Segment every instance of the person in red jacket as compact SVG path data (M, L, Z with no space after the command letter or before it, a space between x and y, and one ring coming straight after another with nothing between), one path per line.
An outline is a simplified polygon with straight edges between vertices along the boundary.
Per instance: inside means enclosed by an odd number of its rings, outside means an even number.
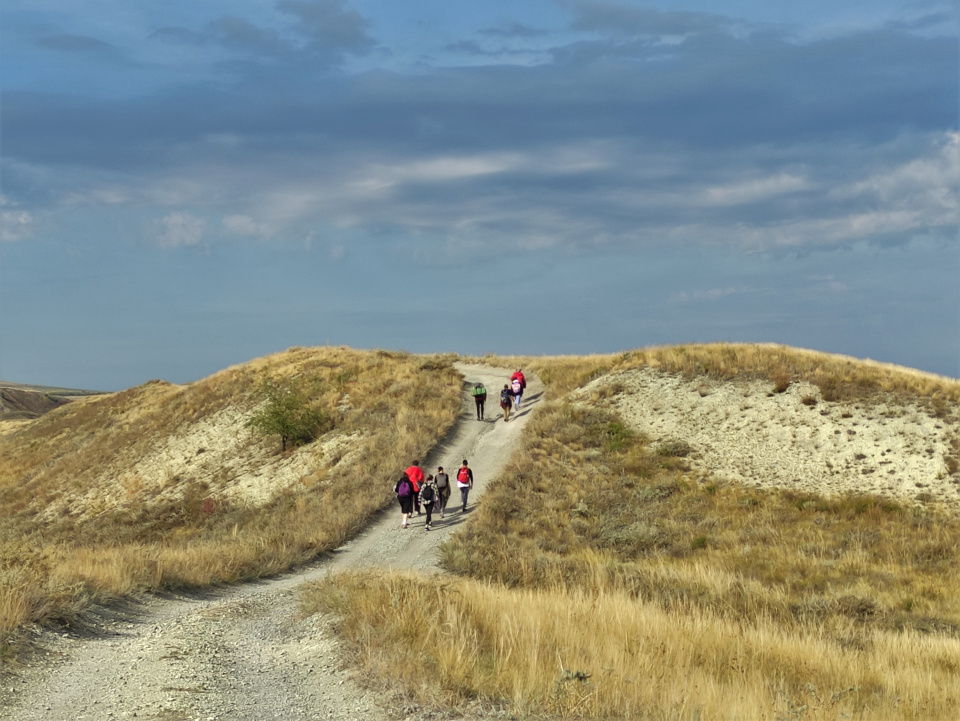
M457 484L461 493L462 507L462 513L466 513L467 509L467 504L469 492L473 487L474 481L473 471L468 466L468 461L464 458L462 465L457 474Z
M413 460L411 466L406 469L405 473L413 484L414 490L414 503L416 510L418 516L422 515L419 499L420 488L424 480L424 472L420 466L419 460Z
M521 368L517 368L511 377L511 388L513 392L514 402L514 410L519 412L521 399L526 387L526 382Z

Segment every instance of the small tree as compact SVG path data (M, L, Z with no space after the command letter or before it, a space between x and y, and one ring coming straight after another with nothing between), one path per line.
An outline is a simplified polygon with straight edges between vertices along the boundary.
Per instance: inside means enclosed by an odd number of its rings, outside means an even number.
M282 452L285 452L288 444L295 445L306 443L316 439L323 429L326 420L321 410L312 406L301 387L288 379L266 378L258 392L265 402L248 421L248 426L264 435L280 435Z

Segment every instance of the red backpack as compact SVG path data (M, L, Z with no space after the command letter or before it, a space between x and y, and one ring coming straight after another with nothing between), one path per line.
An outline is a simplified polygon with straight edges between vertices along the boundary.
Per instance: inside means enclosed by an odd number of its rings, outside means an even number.
M461 467L458 472L457 479L461 483L468 484L470 479L469 476L469 469L466 467Z

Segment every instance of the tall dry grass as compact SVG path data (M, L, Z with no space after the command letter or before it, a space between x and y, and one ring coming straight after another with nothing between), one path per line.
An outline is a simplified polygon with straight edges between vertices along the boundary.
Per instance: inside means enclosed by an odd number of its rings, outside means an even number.
M871 629L865 634L863 648L844 645L814 627L786 628L764 616L737 619L716 615L693 603L667 608L623 593L564 588L512 590L497 584L362 572L342 574L314 586L303 596L306 610L336 613L341 619L341 630L357 654L355 661L369 673L406 688L419 699L433 705L461 705L468 700L507 702L514 713L566 718L711 720L746 719L835 719L944 721L954 718L960 703L960 642L953 638Z
M121 393L75 402L0 437L0 645L7 643L24 624L75 618L91 605L150 589L201 586L273 574L339 545L390 499L394 475L412 459L425 453L447 432L460 410L461 379L449 357L418 357L404 353L366 352L340 348L298 348L234 367L182 388L156 380ZM281 457L279 439L260 439L247 432L245 421L260 402L256 392L265 375L296 378L315 390L313 401L324 409L349 452L343 459L322 457L310 445ZM274 464L300 458L304 476L261 502L240 502L230 492L240 478L196 463L154 485L132 476L130 469L147 457L164 459L176 442L202 461L204 437L190 434L209 430L211 418L232 419L221 432L229 436L225 455L244 454L270 474Z

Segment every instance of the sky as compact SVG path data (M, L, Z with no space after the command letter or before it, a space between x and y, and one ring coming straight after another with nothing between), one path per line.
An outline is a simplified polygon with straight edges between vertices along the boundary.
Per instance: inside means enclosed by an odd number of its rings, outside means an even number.
M237 363L295 346L332 345L460 354L589 354L694 342L771 342L899 364L952 377L960 377L960 22L955 1L858 0L772 3L767 0L535 0L453 3L448 0L143 0L4 0L0 8L0 380L114 391L158 378L185 384Z

